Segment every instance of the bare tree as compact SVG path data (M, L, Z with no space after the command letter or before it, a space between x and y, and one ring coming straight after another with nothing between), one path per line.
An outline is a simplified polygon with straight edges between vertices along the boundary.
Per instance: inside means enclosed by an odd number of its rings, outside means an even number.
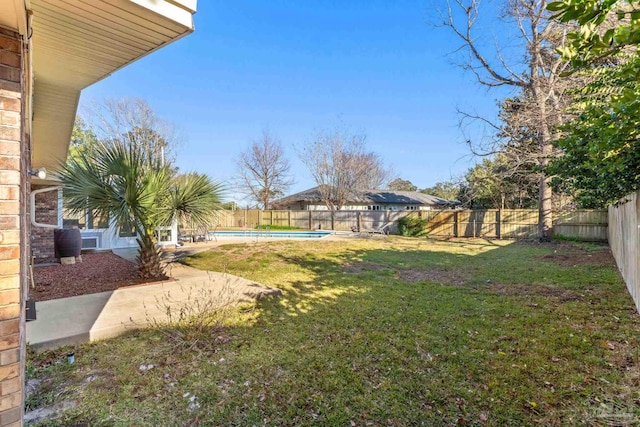
M309 170L317 185L327 207L331 210L340 210L349 200L356 199L367 190L374 190L382 188L390 178L392 172L385 166L381 157L373 152L366 151L366 136L362 134L352 134L343 129L339 128L332 131L323 131L318 133L313 140L308 143L300 153L300 158Z
M549 238L552 231L552 194L549 177L542 172L554 153L553 142L557 137L557 127L563 119L563 94L569 82L560 75L570 67L555 51L562 43L569 27L552 19L546 8L548 2L544 0L508 0L501 16L502 20L513 25L518 31L522 49L521 55L510 62L502 55L500 48L496 49L494 61L484 54L473 30L479 15L480 0L447 0L447 9L443 16L443 26L448 27L463 43L463 47L469 55L469 60L462 67L473 73L481 84L491 88L505 86L518 90L518 106L511 105L511 124L504 126L494 123L485 117L463 113L463 121L469 119L480 120L494 129L498 137L486 145L469 142L474 154L489 155L502 151L506 143L512 142L510 153L512 157L523 163L535 163L539 172L537 176L539 217L538 234L541 239ZM522 144L522 128L526 128L529 139L526 144Z
M166 164L172 164L175 160L178 139L177 132L173 124L161 118L157 114L144 99L136 98L123 98L121 99L106 99L99 103L94 102L88 109L88 114L86 118L90 124L92 129L103 144L108 145L117 141L125 143L141 150L146 160L150 161L156 159Z
M239 155L236 161L238 172L238 188L261 205L262 209L269 209L271 201L276 197L282 196L285 192L294 182L289 174L290 164L284 153L283 148L279 140L270 133L264 129L261 139L253 141L250 147Z

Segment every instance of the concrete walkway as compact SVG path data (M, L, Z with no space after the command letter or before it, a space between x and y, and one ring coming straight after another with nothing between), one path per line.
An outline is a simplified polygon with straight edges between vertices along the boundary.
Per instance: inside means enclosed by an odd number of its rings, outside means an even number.
M170 261L167 267L167 273L174 280L122 288L115 291L45 301L36 303L37 320L27 322L27 342L35 349L44 349L90 341L116 336L130 329L168 321L168 312L175 316L182 310L189 312L197 312L205 306L209 307L229 305L273 295L279 295L282 291L229 274L202 271ZM190 248L184 248L174 254L174 258L209 249L212 245L203 244ZM127 259L135 258L135 251L125 250L113 252Z

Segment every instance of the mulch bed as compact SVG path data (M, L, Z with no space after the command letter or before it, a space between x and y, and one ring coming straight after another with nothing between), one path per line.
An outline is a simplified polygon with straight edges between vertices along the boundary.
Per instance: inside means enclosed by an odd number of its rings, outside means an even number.
M139 277L136 265L110 252L82 254L82 263L70 265L34 266L33 270L35 286L29 289L29 298L37 301L41 301L116 290L121 287L154 282L159 280L146 280Z

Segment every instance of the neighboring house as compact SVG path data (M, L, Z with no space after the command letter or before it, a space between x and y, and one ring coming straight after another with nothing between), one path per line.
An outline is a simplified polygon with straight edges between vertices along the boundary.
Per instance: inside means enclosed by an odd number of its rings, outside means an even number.
M30 225L31 221L40 222L36 210L53 222L57 221L57 190L39 193L37 202L44 206L31 206L31 190L57 187L56 181L36 178L36 170L44 167L51 170L65 160L81 90L136 60L192 32L196 0L123 0L101 1L71 0L0 0L0 343L0 426L22 426L24 399L25 348L26 343L25 302L28 296L31 241L52 239L53 230Z
M347 210L406 211L444 209L457 206L460 202L447 200L419 192L382 190L374 190L370 191L363 191L353 195L340 210ZM277 200L272 203L273 209L300 210L328 210L318 186Z

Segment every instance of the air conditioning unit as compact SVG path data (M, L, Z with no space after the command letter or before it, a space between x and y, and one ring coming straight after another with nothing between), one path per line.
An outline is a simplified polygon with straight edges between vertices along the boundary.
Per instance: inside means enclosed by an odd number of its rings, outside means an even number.
M97 237L84 237L83 235L82 240L82 244L81 248L84 249L97 249L99 246L99 238Z

